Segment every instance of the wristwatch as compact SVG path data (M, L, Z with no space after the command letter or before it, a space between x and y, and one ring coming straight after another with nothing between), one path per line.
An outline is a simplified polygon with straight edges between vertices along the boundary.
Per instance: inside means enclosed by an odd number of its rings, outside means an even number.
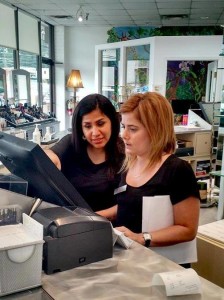
M143 232L143 236L145 243L145 245L144 246L148 248L149 246L150 248L151 239L151 235L147 232Z

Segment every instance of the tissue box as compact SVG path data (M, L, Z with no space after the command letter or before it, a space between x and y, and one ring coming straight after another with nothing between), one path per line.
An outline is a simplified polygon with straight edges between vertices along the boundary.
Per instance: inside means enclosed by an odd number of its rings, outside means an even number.
M39 223L31 218L27 215L23 213L23 222L15 225L0 226L0 263L1 267L0 274L0 297L5 295L24 290L39 286L41 285L42 262L43 242L43 226Z
M28 182L21 178L13 174L3 175L5 174L0 174L0 188L4 189L17 193L25 195L27 195L28 183Z

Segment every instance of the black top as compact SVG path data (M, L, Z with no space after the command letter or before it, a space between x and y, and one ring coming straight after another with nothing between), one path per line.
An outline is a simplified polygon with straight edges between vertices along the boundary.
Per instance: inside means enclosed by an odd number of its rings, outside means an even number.
M72 134L69 134L64 137L57 143L51 149L59 158L61 162L61 171L75 187L77 190L94 211L105 209L115 205L115 200L113 195L115 187L117 187L120 180L120 175L108 175L108 171L109 165L107 161L99 164L94 164L90 159L86 150L81 156L77 156L74 151L71 139ZM121 162L123 158L123 155L121 155Z
M118 226L125 226L134 232L138 233L142 232L142 200L143 196L154 196L169 195L173 206L174 205L190 196L196 196L199 200L199 193L196 179L192 169L189 163L173 155L170 155L153 177L143 185L139 187L134 187L127 185L126 190L118 194L117 195L118 210L116 224ZM126 174L123 174L119 186L123 186L126 185ZM159 204L158 202L158 209L162 209Z

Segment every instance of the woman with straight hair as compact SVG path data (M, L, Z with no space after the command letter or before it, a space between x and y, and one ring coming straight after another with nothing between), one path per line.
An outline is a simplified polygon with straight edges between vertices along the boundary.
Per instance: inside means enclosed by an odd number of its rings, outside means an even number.
M123 232L126 236L147 247L152 247L153 250L186 267L191 266L188 264L197 260L196 243L195 237L197 232L199 216L200 200L196 178L189 163L175 156L176 141L174 129L174 118L171 106L167 99L161 95L155 92L148 92L131 95L127 101L122 105L120 111L122 119L122 131L121 135L125 145L125 149L126 157L122 169L123 170L119 188L115 191L116 197L117 205L109 209L97 212L100 214L111 219L116 219L117 229Z
M108 208L115 204L113 194L119 182L120 176L118 173L124 158L124 149L122 140L119 138L120 122L117 112L109 99L102 95L98 94L90 94L82 99L77 105L74 111L72 121L72 133L65 136L56 144L51 149L46 151L47 155L70 181L94 211Z

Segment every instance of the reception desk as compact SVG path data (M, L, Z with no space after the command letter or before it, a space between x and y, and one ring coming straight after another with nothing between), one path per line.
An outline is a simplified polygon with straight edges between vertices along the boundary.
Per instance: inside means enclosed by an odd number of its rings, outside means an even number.
M69 299L90 299L105 300L114 299L121 300L125 299L132 300L140 299L142 300L147 299L160 300L164 299L187 300L194 300L199 299L201 300L224 299L224 290L201 277L202 287L202 294L183 296L167 297L165 291L165 287L157 287L152 285L153 274L157 273L178 270L183 268L173 262L138 244L134 243L129 251L122 248L115 247L113 258L66 271L52 275L43 275L43 289L54 299L60 300Z
M152 285L153 274L170 271L181 270L182 268L173 262L134 242L130 250L125 250L117 246L114 249L114 254L113 258L108 259L66 271L57 273L50 275L43 274L42 279L42 289L39 288L10 295L0 298L5 300L14 299L28 300L29 299L46 300L50 299L63 300L87 300L110 300L114 299L121 300L134 300L138 299L142 300L146 299L159 300L167 299L172 300L224 300L224 290L216 285L200 277L202 285L202 294L189 295L183 296L173 296L167 297L163 286L156 287Z

